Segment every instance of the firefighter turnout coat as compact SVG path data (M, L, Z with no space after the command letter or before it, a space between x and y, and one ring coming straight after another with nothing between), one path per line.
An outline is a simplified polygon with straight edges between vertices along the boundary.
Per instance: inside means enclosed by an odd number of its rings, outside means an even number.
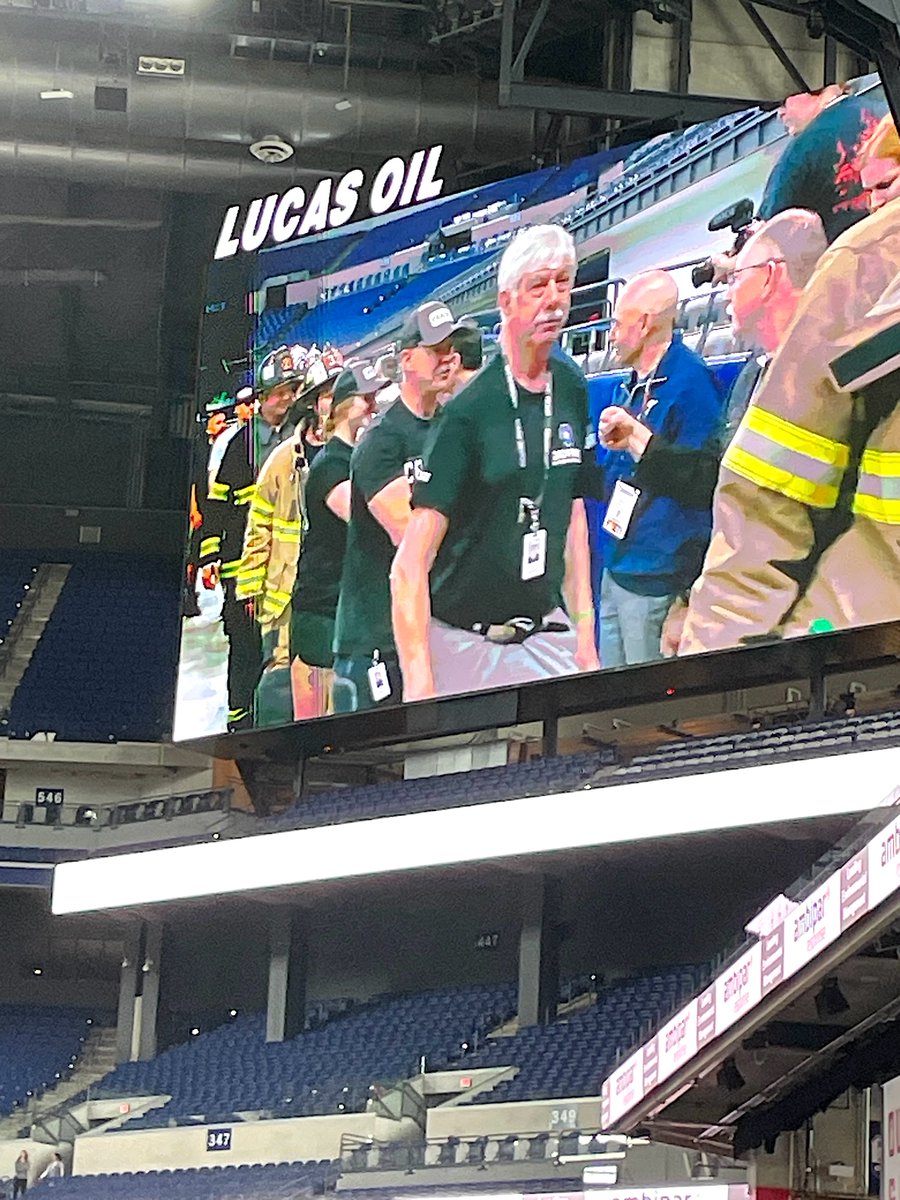
M714 501L713 532L700 578L693 585L680 654L738 646L750 638L782 633L797 634L832 625L836 628L900 617L900 421L894 407L876 403L864 392L841 391L829 370L829 363L863 339L867 315L900 270L900 199L893 200L865 218L837 239L821 259L802 296L795 316L724 457ZM842 534L823 537L822 529L839 529L839 505L847 509Z
M302 447L297 436L283 443L269 456L261 470L250 502L242 553L237 571L236 595L240 600L254 600L256 617L264 633L276 625L289 606L296 576L303 524L303 501L304 463Z

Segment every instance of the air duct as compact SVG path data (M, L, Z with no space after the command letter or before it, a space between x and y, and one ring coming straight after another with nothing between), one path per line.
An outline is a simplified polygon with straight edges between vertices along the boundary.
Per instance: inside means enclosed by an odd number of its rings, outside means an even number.
M187 191L226 191L231 195L283 190L293 183L382 162L392 155L439 143L445 145L445 170L456 162L483 165L509 160L512 152L527 160L534 143L534 113L497 108L497 84L472 78L355 69L352 78L352 107L339 112L334 105L347 94L340 68L229 57L227 39L166 36L166 51L186 58L186 78L156 78L136 74L137 57L155 53L158 34L132 29L119 31L126 41L111 69L99 61L98 47L108 35L94 21L4 14L7 53L0 79L0 169L5 174L31 174ZM250 144L274 132L296 150L292 158L281 166L257 162L249 153ZM98 111L94 104L96 87L127 89L123 111ZM71 90L73 99L42 101L39 92L50 88Z

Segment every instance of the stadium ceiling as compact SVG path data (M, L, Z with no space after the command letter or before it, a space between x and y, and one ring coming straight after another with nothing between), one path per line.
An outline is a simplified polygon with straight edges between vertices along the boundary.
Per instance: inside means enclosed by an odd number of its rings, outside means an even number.
M201 0L175 7L158 0L17 0L0 7L7 68L0 77L0 156L8 173L196 192L272 190L382 160L388 155L441 140L455 164L457 184L476 183L490 171L507 173L632 137L713 118L754 101L689 93L691 0ZM898 73L897 33L888 0L737 0L761 30L769 30L758 10L768 5L805 16L810 33L829 32L868 59L879 46L879 63L890 82ZM674 92L630 90L633 15L641 10L677 30ZM281 166L259 164L248 152L252 141L276 133L294 148L293 156ZM803 80L773 36L762 35L799 87Z

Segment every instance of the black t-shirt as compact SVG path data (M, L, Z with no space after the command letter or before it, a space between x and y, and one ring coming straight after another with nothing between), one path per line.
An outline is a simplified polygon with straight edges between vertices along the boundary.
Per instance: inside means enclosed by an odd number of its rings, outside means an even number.
M353 452L351 460L351 512L336 620L335 651L338 656L369 656L376 650L384 657L395 652L392 628L389 574L396 548L385 530L370 512L367 504L390 482L404 476L411 481L421 469L421 456L432 421L417 416L399 399L367 431Z
M349 479L352 447L338 437L332 437L316 455L305 485L307 527L302 545L293 597L294 610L334 617L336 609L347 536L347 524L333 513L325 501L335 487Z
M503 623L518 615L540 620L561 602L565 545L574 496L603 495L592 455L584 452L588 441L587 388L582 372L568 357L556 352L551 359L552 401L550 466L544 466L544 396L518 388L518 410L524 434L527 466L521 468L516 442L515 419L502 356L498 355L447 404L425 450L424 467L414 486L413 507L433 508L449 518L449 528L431 574L432 612L438 619L461 628L490 623ZM522 581L523 538L531 526L522 516L522 498L536 502L542 492L539 526L547 531L546 570L539 578Z
M804 208L818 213L822 219L829 244L867 214L866 200L855 163L855 159L864 136L887 111L887 103L880 88L857 96L849 95L827 107L804 129L790 140L768 178L757 216L765 221L788 208Z

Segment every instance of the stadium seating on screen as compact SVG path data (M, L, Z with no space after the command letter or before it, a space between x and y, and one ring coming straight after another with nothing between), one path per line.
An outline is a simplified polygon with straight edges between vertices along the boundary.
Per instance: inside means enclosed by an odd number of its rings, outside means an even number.
M371 229L340 264L342 269L379 260L392 254L424 243L444 225L460 214L462 208L472 212L476 212L497 201L514 199L516 180L503 180L467 194L463 200L458 196L434 205L413 210Z
M39 1094L69 1075L90 1030L91 1013L84 1009L10 1004L0 1005L0 1116L4 1116L26 1105L30 1097Z

